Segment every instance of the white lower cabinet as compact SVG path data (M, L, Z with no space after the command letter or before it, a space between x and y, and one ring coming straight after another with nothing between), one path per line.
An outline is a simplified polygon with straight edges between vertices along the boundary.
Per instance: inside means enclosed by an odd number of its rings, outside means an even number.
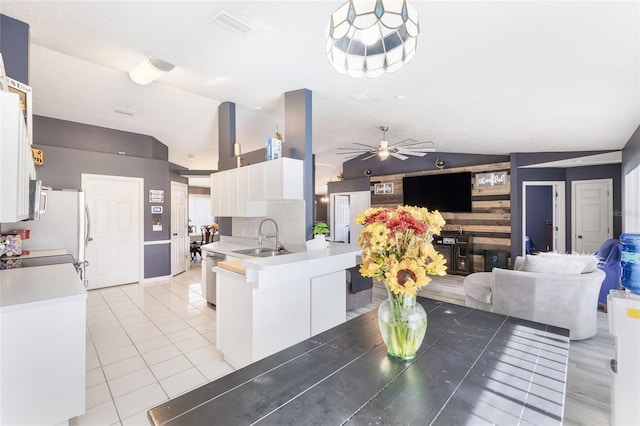
M1 316L1 384L0 425L55 425L67 422L69 418L82 415L85 411L86 319L86 294L23 305L3 309Z

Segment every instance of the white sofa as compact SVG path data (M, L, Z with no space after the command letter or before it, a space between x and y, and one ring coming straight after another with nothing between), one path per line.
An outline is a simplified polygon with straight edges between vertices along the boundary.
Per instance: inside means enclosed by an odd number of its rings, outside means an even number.
M553 260L544 260L542 256L527 256L527 260L521 257L516 258L513 270L495 268L490 272L473 273L465 278L463 284L467 306L533 321L570 329L570 340L585 339L594 336L597 331L597 313L598 297L601 285L605 277L605 273L596 267L595 263L584 266L583 272L577 272L581 268L575 263L578 256L558 256ZM541 269L543 262L552 263ZM548 272L529 272L544 269ZM595 259L595 257L582 256L586 259Z

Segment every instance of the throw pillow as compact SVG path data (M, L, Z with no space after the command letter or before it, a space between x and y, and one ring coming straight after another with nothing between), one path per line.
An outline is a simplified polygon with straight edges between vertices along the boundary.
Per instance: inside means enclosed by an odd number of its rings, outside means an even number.
M564 258L536 255L538 256L527 256L522 267L518 270L528 272L544 273L565 274L581 274L584 269L584 263L580 261Z
M578 261L582 262L584 267L581 273L589 273L593 271L599 265L600 261L597 256L588 254L580 254L576 253L570 254L565 254L554 252L549 252L547 253L539 253L538 256L549 257L557 258L563 260Z

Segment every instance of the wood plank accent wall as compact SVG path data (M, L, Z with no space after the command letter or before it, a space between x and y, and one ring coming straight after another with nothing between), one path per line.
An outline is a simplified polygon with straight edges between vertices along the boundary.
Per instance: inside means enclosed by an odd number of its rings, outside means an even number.
M489 164L419 172L370 177L372 207L395 207L403 204L403 196L402 177L410 176L465 172L472 172L472 213L464 213L441 212L447 223L442 233L458 233L461 228L464 234L470 237L469 252L468 259L471 265L470 272L484 271L484 250L497 250L510 252L511 246L510 176L510 162L502 162ZM476 173L498 172L507 171L507 185L476 188L475 183L475 177ZM392 183L394 187L394 194L374 194L374 186L378 183Z

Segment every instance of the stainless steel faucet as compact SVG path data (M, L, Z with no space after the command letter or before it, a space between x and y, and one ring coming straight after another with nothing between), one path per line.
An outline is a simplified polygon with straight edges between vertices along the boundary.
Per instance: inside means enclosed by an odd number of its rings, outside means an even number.
M276 221L270 218L265 218L260 222L258 230L258 245L262 247L262 237L263 237L262 231L262 227L265 222L269 221L273 223L275 227L276 232L277 233L268 235L263 235L267 238L271 237L275 237L275 248L276 250L280 250L279 239L279 229L277 224Z

